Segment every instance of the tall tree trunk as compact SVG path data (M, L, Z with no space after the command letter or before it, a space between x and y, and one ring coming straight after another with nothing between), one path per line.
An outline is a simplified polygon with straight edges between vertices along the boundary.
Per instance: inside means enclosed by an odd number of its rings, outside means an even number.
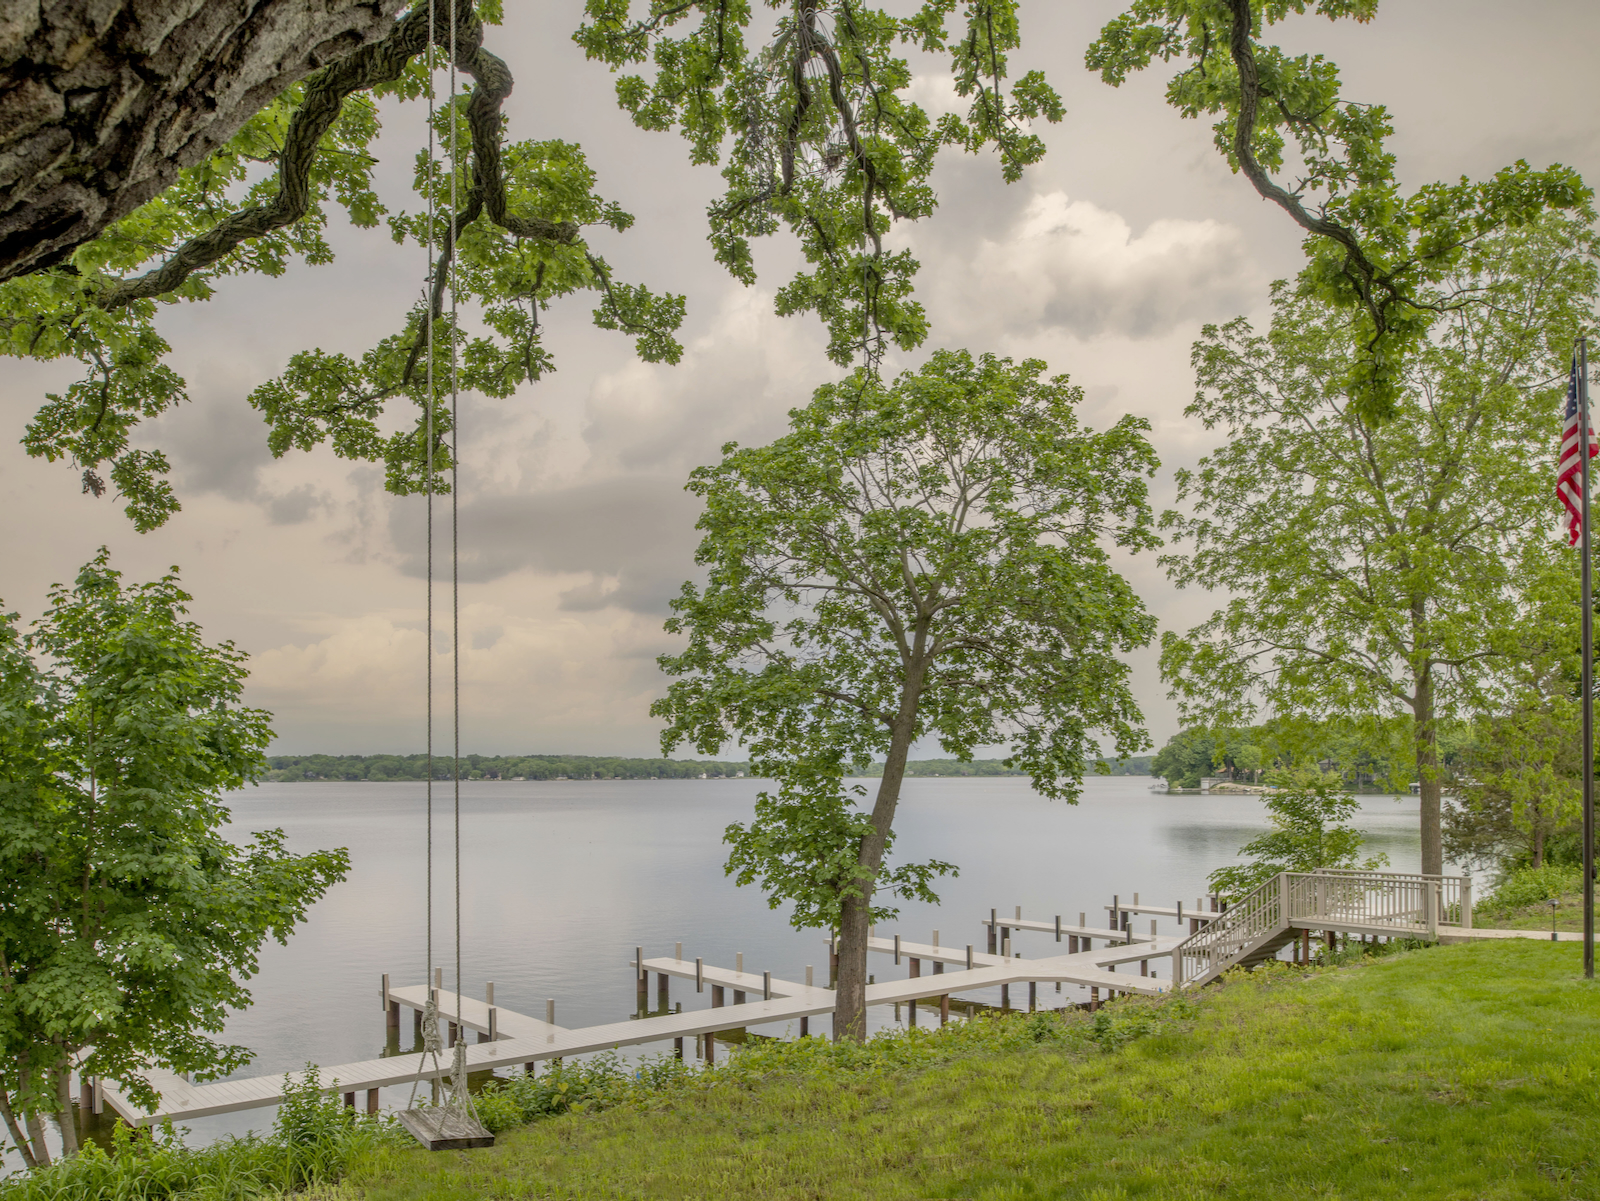
M891 732L891 740L871 817L872 831L862 840L857 859L863 897L845 896L841 908L839 971L835 997L834 1032L835 1041L862 1041L865 1037L867 966L871 906L876 877L884 858L915 727L916 715L926 671L922 658L923 633L919 630L915 656L902 688L901 705Z
M7 1131L20 1154L26 1167L30 1169L38 1166L36 1159L12 1108L9 1095L4 1089L0 1087L0 1115L3 1115Z
M1543 827L1539 820L1537 810L1535 810L1532 830L1531 867L1536 870L1543 865L1545 834Z
M1439 770L1436 722L1431 671L1425 666L1416 680L1413 705L1415 750L1420 796L1421 869L1424 874L1442 874L1441 794L1442 786Z
M51 1071L51 1077L57 1108L57 1118L62 1140L62 1157L74 1155L79 1149L77 1122L70 1089L71 1073L69 1058L63 1053Z

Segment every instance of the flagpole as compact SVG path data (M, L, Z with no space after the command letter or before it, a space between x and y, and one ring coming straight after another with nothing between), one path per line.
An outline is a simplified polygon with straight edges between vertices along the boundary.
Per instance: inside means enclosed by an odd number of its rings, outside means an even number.
M1584 946L1583 957L1585 978L1593 980L1595 971L1594 876L1594 729L1593 696L1593 624L1590 523L1590 419L1587 375L1586 338L1580 338L1578 344L1578 376L1581 483L1581 589L1583 756L1583 870Z

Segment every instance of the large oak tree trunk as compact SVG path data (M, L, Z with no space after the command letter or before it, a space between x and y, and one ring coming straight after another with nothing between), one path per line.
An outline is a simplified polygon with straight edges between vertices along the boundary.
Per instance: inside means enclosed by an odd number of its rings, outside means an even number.
M389 34L404 0L47 0L0 0L0 280L48 267L171 184L181 168L192 165L233 136L248 118L303 76Z

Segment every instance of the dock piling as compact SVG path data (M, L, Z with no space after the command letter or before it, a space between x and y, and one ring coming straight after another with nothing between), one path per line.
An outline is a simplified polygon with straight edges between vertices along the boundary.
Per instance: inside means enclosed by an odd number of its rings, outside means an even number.
M973 949L972 944L966 944L966 970L970 971L973 970Z
M895 966L899 966L901 962L901 936L897 933L894 937L894 946L893 953Z
M769 969L763 972L763 1000L771 1001L772 997L771 973Z
M696 992L701 994L704 990L704 965L702 957L696 957L695 963L696 979Z
M546 1023L551 1026L555 1026L555 1000L551 998L546 1001Z
M998 924L997 909L991 908L991 916L988 924L987 947L988 953L993 954L997 952Z
M376 1088L366 1089L366 1113L370 1115L376 1115L379 1111L379 1100L380 1090Z
M1058 944L1063 940L1061 925L1062 927L1061 915L1055 915L1055 940Z

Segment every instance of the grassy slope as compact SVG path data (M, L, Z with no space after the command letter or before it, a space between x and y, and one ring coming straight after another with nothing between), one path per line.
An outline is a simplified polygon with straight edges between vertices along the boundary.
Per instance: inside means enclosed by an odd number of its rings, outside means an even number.
M1475 910L1474 919L1478 925L1507 929L1530 929L1549 930L1551 926L1551 909L1547 902L1541 902L1506 911L1490 912L1479 915ZM1580 931L1583 926L1582 891L1562 893L1555 911L1555 926L1559 931ZM1600 903L1596 904L1596 914L1600 918Z
M1578 978L1579 947L1534 943L1458 945L1416 952L1352 969L1253 980L1208 990L1196 1019L1112 1051L1051 1045L1023 1052L946 1062L918 1073L849 1082L783 1079L681 1095L658 1110L563 1116L503 1135L491 1151L431 1155L412 1150L370 1166L349 1183L372 1201L461 1197L718 1198L1383 1198L1600 1198L1600 991Z

